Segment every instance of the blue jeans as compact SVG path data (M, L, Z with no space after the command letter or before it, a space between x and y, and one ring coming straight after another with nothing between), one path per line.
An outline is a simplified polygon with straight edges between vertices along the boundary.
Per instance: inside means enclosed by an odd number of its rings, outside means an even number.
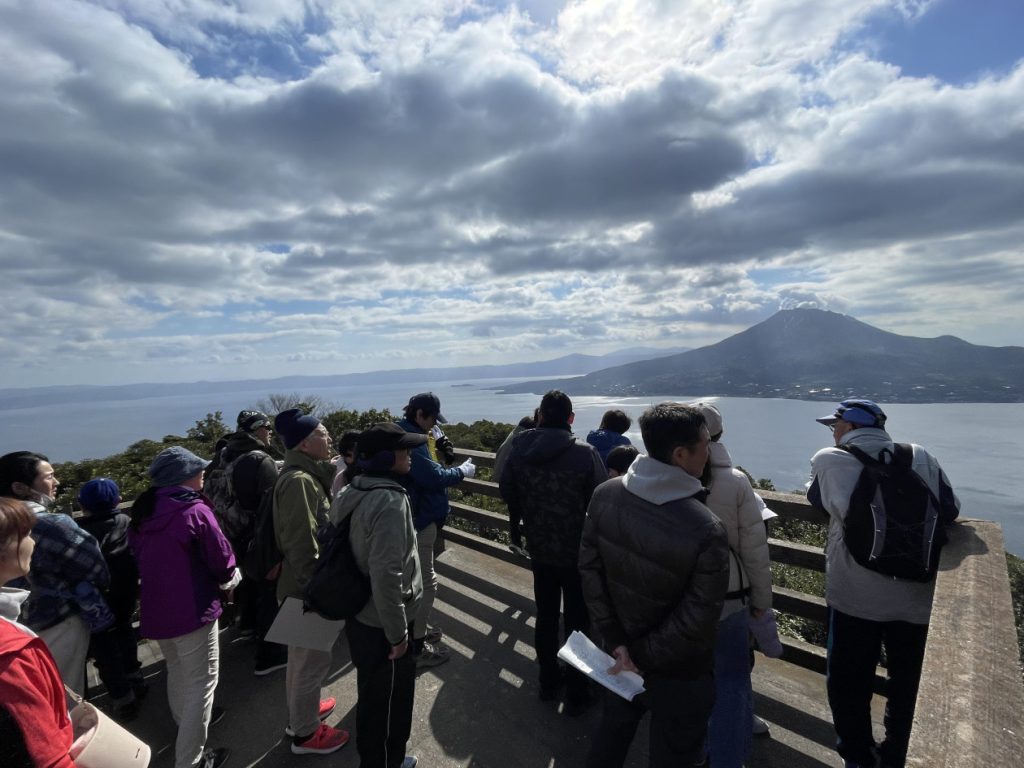
M714 657L715 700L708 724L708 750L713 768L741 768L751 749L753 708L748 633L748 610L744 608L719 622Z

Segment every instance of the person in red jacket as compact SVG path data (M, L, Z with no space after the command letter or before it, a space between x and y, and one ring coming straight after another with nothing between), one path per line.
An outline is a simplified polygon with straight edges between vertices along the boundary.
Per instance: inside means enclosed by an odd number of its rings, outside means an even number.
M69 753L73 740L73 729L69 718L63 683L54 660L44 642L30 630L16 621L23 603L29 594L26 590L2 587L0 591L0 764L7 768L75 768ZM28 574L34 543L29 534L35 522L35 515L23 501L0 497L0 586Z

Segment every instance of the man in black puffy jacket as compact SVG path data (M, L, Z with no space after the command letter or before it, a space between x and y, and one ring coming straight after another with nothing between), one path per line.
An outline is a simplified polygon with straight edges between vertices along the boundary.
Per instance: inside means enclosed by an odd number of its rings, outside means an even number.
M571 430L573 416L571 399L563 393L555 390L544 395L539 410L539 428L525 430L514 437L510 456L500 478L499 488L509 510L512 544L522 546L520 520L524 523L533 574L536 609L535 645L540 671L540 698L545 701L554 699L564 679L557 656L559 645L559 608L564 603L565 634L587 630L587 616L577 566L580 538L587 507L595 488L608 477L605 467L594 447L575 438ZM586 678L573 669L564 680L566 688L565 715L580 715L589 703Z
M663 403L647 410L639 421L648 456L639 456L622 478L611 479L595 491L588 510L580 547L579 570L595 638L616 659L611 673L627 670L642 674L646 690L631 702L608 692L601 723L591 743L586 768L619 768L624 762L640 719L647 710L651 710L649 766L659 768L701 765L704 761L704 738L714 696L713 671L715 633L729 579L729 550L724 526L701 501L702 489L699 478L707 460L710 436L701 411L683 404Z

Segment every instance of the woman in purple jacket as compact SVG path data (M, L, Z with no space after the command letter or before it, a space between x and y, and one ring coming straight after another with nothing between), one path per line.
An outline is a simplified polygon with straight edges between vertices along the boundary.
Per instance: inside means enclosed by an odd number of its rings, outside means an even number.
M227 749L205 749L219 667L218 619L222 612L221 593L231 591L241 579L233 553L201 491L204 471L209 462L176 445L161 452L147 470L153 484L133 504L129 542L138 563L140 578L140 631L144 637L156 640L166 661L168 701L178 728L174 768L219 768L227 759Z

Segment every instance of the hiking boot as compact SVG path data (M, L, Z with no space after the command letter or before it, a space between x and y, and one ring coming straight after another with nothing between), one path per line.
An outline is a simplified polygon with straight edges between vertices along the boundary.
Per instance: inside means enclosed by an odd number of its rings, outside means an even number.
M753 715L752 732L753 736L759 738L770 738L770 728L768 723L763 719L755 714Z
M336 706L336 699L333 697L329 697L319 702L319 707L318 716L321 721L325 720L334 710ZM285 734L290 737L294 737L295 734L290 725L285 727Z
M322 723L314 733L304 738L294 737L291 746L291 752L296 755L311 754L330 754L337 751L347 744L350 738L350 734L347 730L334 728Z
M139 715L140 703L133 693L129 693L128 695L119 700L112 701L114 719L121 723L126 723L132 721Z
M424 640L433 645L439 644L443 637L443 631L438 627L428 627Z
M209 748L204 751L202 756L199 761L195 764L195 768L220 768L226 763L231 751L227 748Z
M416 768L418 763L418 759L414 756L406 756L401 764L401 768Z
M416 668L420 669L438 666L450 660L450 650L440 645L433 645L428 642L424 642L422 649L416 656Z

